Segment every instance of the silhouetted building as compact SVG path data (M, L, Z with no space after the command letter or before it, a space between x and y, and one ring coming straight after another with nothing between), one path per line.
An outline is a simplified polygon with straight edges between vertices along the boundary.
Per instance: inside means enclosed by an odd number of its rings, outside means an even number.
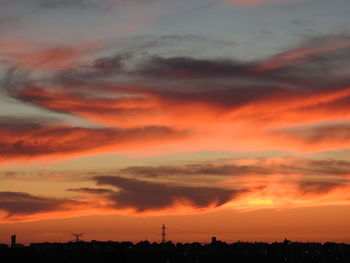
M292 242L286 238L283 242L284 245L288 245Z
M87 242L47 243L34 243L29 246L22 246L17 243L15 248L9 248L0 245L0 255L1 263L63 263L94 263L98 262L105 263L113 262L122 263L208 263L216 262L225 263L240 263L350 263L350 245L346 244L328 243L323 244L317 243L283 242L275 242L271 244L260 242L251 243L249 242L238 242L230 244L216 239L212 239L216 244L202 244L198 242L188 243L177 243L176 245L170 242L164 244L160 243L140 242L136 244L129 242L114 242L110 241L104 242L97 241Z
M8 245L4 244L0 244L0 249L4 249L8 248Z
M211 243L213 244L217 242L217 241L216 237L212 237Z
M14 247L12 248L16 247L16 235L11 235L11 247Z

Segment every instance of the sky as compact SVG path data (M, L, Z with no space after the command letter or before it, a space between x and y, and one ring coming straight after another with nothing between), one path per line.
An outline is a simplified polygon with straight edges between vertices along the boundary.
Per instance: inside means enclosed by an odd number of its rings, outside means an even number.
M286 238L296 241L350 242L350 82L350 2L346 0L35 0L0 0L0 243L9 243L10 234L17 234L19 243L44 242L64 242L72 240L71 232L85 232L84 240L161 241L161 224L168 226L168 240L210 242L212 235L227 242L244 241L280 241Z

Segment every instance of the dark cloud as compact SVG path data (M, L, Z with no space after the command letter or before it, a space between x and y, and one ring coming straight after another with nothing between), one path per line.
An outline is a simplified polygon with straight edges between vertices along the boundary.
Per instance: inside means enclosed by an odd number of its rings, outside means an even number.
M240 61L233 59L201 59L188 56L186 57L162 57L152 56L138 65L136 73L155 78L162 77L170 79L174 78L182 80L187 80L209 79L215 81L215 78L228 78L229 81L235 80L231 88L244 84L244 88L252 84L257 85L262 82L264 86L275 84L280 88L294 88L313 90L325 87L335 80L329 75L325 77L324 73L334 74L348 81L347 73L350 68L349 58L350 38L346 36L334 35L318 37L310 39L293 50L288 50L268 59L260 61ZM322 81L315 80L314 76L318 76ZM309 86L310 82L318 85Z
M212 205L216 206L220 206L248 191L245 190L236 190L196 186L184 186L170 185L125 178L113 176L97 176L93 178L95 179L98 185L109 185L117 188L118 192L108 195L108 199L114 202L114 208L118 209L127 208L132 208L138 212L142 212L150 210L159 210L169 208L177 204L182 204L198 208L205 208Z
M232 59L223 60L213 59L202 59L188 56L184 57L162 57L144 54L141 56L137 55L153 46L158 46L158 41L146 41L144 45L136 46L131 49L109 57L99 58L91 64L60 72L48 80L22 81L22 88L10 94L15 98L53 110L55 103L45 104L41 100L51 99L54 103L55 97L50 98L37 96L30 95L22 90L38 89L42 86L50 85L59 89L69 90L74 93L69 95L77 100L88 101L92 99L102 92L120 92L124 95L143 96L150 96L158 99L165 104L203 103L219 108L229 110L249 104L263 102L267 100L284 100L304 96L316 96L325 92L340 90L347 86L350 82L347 72L350 68L349 57L350 45L346 47L347 38L336 36L309 41L299 48L278 55L266 61L239 61ZM9 86L14 86L11 76L7 76ZM74 109L65 109L74 115ZM168 37L175 42L176 36Z
M345 160L329 159L316 160L304 158L296 158L292 164L286 165L281 165L281 172L284 172L284 169L289 170L293 173L293 171L301 174L308 175L318 175L341 176L345 176L350 174L350 162Z
M120 174L127 174L146 177L159 177L173 175L233 175L237 174L240 175L248 173L253 171L253 167L233 165L226 165L204 164L190 164L192 165L178 166L150 166L128 167L120 170Z
M341 181L318 181L304 180L298 184L298 187L301 194L305 195L310 194L317 195L321 195L326 194L338 188L344 187L347 186L348 182L343 180Z
M176 177L181 176L185 178L192 175L225 176L263 175L280 174L288 175L293 174L298 174L306 176L322 176L326 175L333 176L345 176L350 174L350 161L328 159L318 160L303 158L286 158L277 162L269 162L269 160L261 159L249 165L242 165L231 163L207 163L193 164L178 166L140 166L128 167L120 170L118 173L125 175L141 177L166 177L172 176Z
M5 211L9 217L17 215L29 215L33 214L46 212L50 212L67 209L66 206L72 204L76 204L76 202L71 200L65 199L59 199L43 197L35 196L27 193L17 192L0 192L0 210Z
M299 141L305 142L306 144L327 143L327 142L338 143L347 142L350 138L350 125L347 123L329 123L331 124L317 125L313 126L305 127L292 128L280 131L278 132L283 136L287 136L291 138L296 139Z
M78 6L86 5L95 4L102 1L90 0L52 0L48 1L42 0L34 0L34 1L42 7L53 8L57 7Z
M54 125L58 123L58 119L49 118L27 117L28 118L18 117L0 116L0 126L5 130L9 130L15 132L20 130L23 129L26 131L39 128L43 126L49 126Z
M128 53L140 58L146 56L151 56L155 55L162 56L174 56L180 54L196 54L206 50L209 48L223 48L235 45L235 43L231 41L222 40L199 35L177 35L173 34L161 35L156 35L142 34L123 40L126 42L125 49Z
M168 58L156 57L152 57L140 65L137 73L153 77L158 77L158 76L170 78L181 78L185 79L198 78L229 77L247 76L249 74L248 70L250 65L242 62L229 60L216 60L200 59L189 57L172 57Z
M19 5L30 6L34 7L49 8L71 7L82 7L95 6L104 2L110 2L107 0L98 1L96 0L48 0L50 1L44 0L2 0L0 6L6 6L13 5L11 6Z
M83 187L85 188L81 188L67 189L67 191L82 193L88 194L101 195L106 194L110 194L114 192L114 191L110 189L100 188L91 188Z
M15 96L16 92L23 88L26 88L23 85L27 83L28 79L28 73L20 69L15 67L11 67L5 72L4 76L1 80L0 83L0 87L1 87L0 91L5 93L11 96Z
M108 74L108 73L115 74L119 72L123 72L124 71L124 67L123 62L124 61L128 59L128 55L117 55L113 57L106 57L100 58L94 61L92 65L92 69L95 70L96 73L101 72L101 76Z

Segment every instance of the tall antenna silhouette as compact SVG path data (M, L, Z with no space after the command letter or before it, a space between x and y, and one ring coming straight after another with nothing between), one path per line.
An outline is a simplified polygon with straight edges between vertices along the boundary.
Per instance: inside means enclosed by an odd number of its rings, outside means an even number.
M164 223L161 229L162 231L161 236L162 234L162 239L161 243L164 244L166 243L166 229L167 229Z
M71 233L71 235L75 237L75 241L78 242L80 242L80 238L83 236L84 236L85 233Z

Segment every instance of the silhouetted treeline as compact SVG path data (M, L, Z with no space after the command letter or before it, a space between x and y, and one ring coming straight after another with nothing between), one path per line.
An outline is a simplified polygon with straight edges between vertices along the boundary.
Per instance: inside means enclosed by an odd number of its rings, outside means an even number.
M285 262L306 263L323 263L350 262L350 245L345 244L329 243L322 244L318 243L308 243L290 242L286 240L284 243L256 243L240 242L229 244L218 241L210 244L190 243L173 243L169 242L165 244L150 243L146 241L135 244L128 242L102 242L94 241L90 242L68 243L42 243L32 244L26 247L22 246L11 248L4 245L0 245L0 262L7 263L40 263L93 262L136 263L154 263L163 262L170 263L174 262L183 263L187 263L214 262L223 263L227 262L236 263L242 262L247 263L253 262L266 263Z

